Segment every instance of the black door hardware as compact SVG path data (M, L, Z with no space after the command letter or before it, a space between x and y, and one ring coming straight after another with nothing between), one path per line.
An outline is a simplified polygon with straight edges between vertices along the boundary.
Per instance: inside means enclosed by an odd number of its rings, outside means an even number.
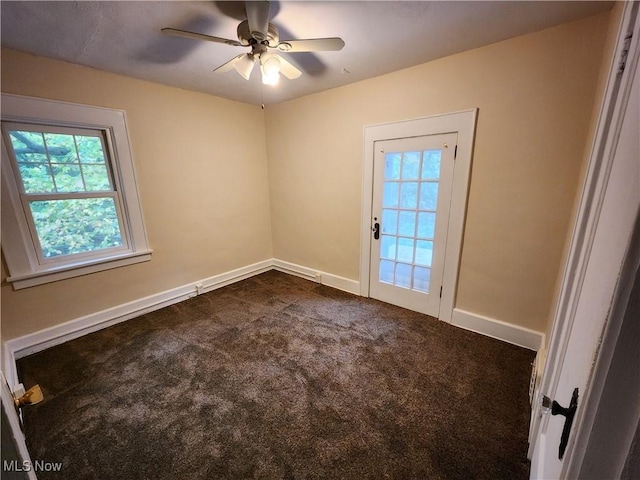
M373 227L373 231L374 239L378 240L380 236L380 224L377 222L376 222Z
M551 411L552 415L561 415L566 416L559 447L559 459L562 459L566 449L575 413L577 409L578 397L578 388L575 388L573 392L570 404L568 408L563 407L554 400L552 404Z

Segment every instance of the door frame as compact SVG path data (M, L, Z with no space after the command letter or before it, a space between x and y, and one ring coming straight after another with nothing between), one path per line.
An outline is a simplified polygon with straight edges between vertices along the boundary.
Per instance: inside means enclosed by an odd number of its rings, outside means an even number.
M554 399L576 319L576 312L586 271L590 260L598 223L605 220L600 216L606 193L619 196L621 189L609 182L611 169L616 158L616 151L632 86L634 73L640 57L640 21L637 16L638 2L625 3L604 95L590 154L568 253L563 272L544 364L543 374L534 394L529 440L529 457L532 461L531 478L536 478L544 470L545 458L534 454L543 450L541 432L545 432L550 415L542 415L542 394ZM594 353L591 366L592 372L584 392L580 392L580 405L575 416L571 434L562 465L561 478L570 478L580 470L593 419L597 413L598 401L602 387L596 380L594 367L612 356L611 346L604 341ZM593 327L601 330L600 339L605 341L605 333L620 321L611 314L616 312L616 297L626 286L627 279L613 275L602 279L602 289L612 290L610 316L602 319L601 324ZM610 258L617 260L622 259L619 272L623 271L629 251L609 251ZM614 235L626 235L633 230L633 225L619 225ZM637 206L629 204L625 207L633 213ZM620 66L624 60L627 65L620 75ZM634 32L633 37L628 38L629 31Z
M439 319L450 323L455 303L469 187L476 122L478 108L462 111L397 122L365 126L364 131L363 187L361 224L360 292L361 296L369 297L370 258L371 254L374 153L374 145L376 141L390 140L438 134L458 133L458 140L453 179L450 216L445 251L445 263L443 277L443 286Z

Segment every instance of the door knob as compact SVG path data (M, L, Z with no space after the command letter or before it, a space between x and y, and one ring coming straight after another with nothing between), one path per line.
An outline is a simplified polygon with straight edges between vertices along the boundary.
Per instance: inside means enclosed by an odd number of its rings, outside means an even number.
M373 230L374 239L378 240L380 236L380 225L377 221L374 225L372 230Z

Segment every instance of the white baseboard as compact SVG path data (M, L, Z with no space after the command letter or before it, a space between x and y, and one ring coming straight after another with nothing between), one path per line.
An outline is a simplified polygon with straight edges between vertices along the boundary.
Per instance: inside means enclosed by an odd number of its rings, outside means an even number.
M273 269L298 276L356 295L360 295L360 282L358 281L316 270L289 262L277 259L273 259Z
M473 313L460 309L454 308L451 323L462 328L472 331L513 344L536 351L538 351L543 344L544 337L543 333Z
M295 264L285 261L277 259L273 259L273 268L278 271L285 273L291 274L302 278L313 281L317 283L321 283L321 274L317 271L310 268Z

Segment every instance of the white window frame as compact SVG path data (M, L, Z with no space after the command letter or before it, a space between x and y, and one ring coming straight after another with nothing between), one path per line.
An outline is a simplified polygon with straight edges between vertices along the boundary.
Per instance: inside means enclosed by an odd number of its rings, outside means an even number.
M103 131L116 189L121 199L120 220L123 226L124 248L96 251L89 255L67 255L57 258L55 262L42 262L33 239L26 212L20 197L18 181L14 173L4 136L2 136L2 248L9 272L6 280L12 284L15 290L151 260L151 252L144 225L124 111L9 94L2 94L2 121L71 128L86 128Z

